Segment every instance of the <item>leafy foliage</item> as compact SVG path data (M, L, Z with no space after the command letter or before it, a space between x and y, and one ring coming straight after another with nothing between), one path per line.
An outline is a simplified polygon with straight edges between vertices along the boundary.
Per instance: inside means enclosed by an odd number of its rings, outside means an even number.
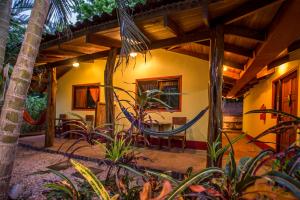
M74 167L87 181L91 186L96 193L99 198L105 200L109 200L111 199L108 192L107 191L99 179L86 167L80 163L74 160L71 160L71 162Z
M73 7L77 14L77 20L82 20L90 18L94 16L95 15L100 15L103 13L111 13L114 8L116 8L116 4L115 0L80 0L80 2L77 6ZM143 3L146 1L144 0L132 0L130 1L129 2L129 7L133 7L135 4L139 3Z
M266 113L276 115L281 119L282 118L288 118L288 120L283 121L267 129L252 139L251 142L257 141L261 138L267 135L272 133L275 134L281 134L290 129L297 129L300 123L300 118L296 116L289 113L284 112L275 110L273 109L268 109L264 110L253 110L246 113L247 114L262 113Z
M47 95L45 94L30 94L29 96L28 94L25 104L25 109L29 112L30 116L34 119L38 119L42 113L47 107ZM22 126L22 133L24 134L28 132L34 132L39 131L44 129L46 127L43 125L37 126L33 126L24 122Z
M266 195L264 191L255 190L255 196L261 193L265 198L271 197L277 189L288 191L296 197L300 199L300 148L295 145L282 152L277 153L272 150L263 150L259 154L252 158L242 158L238 163L236 160L233 144L245 136L240 135L232 140L224 133L229 143L221 148L217 148L221 143L209 144L209 149L210 155L215 161L224 159L225 152L228 152L227 164L224 168L214 167L207 168L195 173L188 169L183 179L176 179L167 173L144 169L139 168L134 161L135 159L134 149L131 145L130 134L130 130L115 131L113 138L102 132L98 135L104 135L111 142L105 148L107 159L111 161L107 166L107 175L103 183L87 168L83 165L75 161L71 161L76 170L80 172L100 199L111 199L115 198L124 199L138 199L142 200L163 199L230 199L234 200L239 199L247 199L250 193L249 190L259 180L261 181L266 180L263 184L271 190ZM128 103L129 107L136 118L136 123L146 123L148 114L146 108L151 108L151 104L155 101L163 104L163 102L157 101L155 96L161 91L148 91L142 92L139 88L137 93L125 91L134 102L124 100L120 100ZM69 184L63 185L50 185L52 189L73 197L79 193L74 193L75 187ZM296 124L297 117L274 111L263 111L265 112L276 113L283 116L291 118ZM83 128L86 135L95 129L92 128ZM137 183L137 179L142 180Z
M222 145L221 144L220 140L221 134L219 134L216 140L217 141L212 144L209 144L208 142L208 153L211 158L212 158L214 164L215 163L219 163L221 162L223 157L226 152L230 149L231 145L237 142L245 136L244 134L241 134L235 138L231 141L231 144L230 143L221 148L218 148Z

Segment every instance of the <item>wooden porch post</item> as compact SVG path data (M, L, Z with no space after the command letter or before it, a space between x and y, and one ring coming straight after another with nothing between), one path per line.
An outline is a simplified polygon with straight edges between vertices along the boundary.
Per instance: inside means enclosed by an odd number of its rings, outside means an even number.
M118 49L116 48L112 48L109 52L108 56L104 73L104 80L105 86L113 86L113 76L117 54ZM113 88L105 87L105 120L107 124L111 124L113 126L111 126L113 129L114 121L114 99Z
M45 138L45 147L49 147L53 146L55 135L55 127L56 107L56 95L57 87L56 72L56 68L53 68L49 69L49 74L48 97L48 101L47 120L47 126Z
M222 124L222 93L223 71L224 47L224 32L223 25L216 25L215 27L212 27L211 33L210 52L210 56L209 79L209 110L208 133L208 138L207 138L209 145L216 141L219 134L221 134ZM222 166L222 161L215 163L210 157L208 151L207 160L207 167L214 166ZM219 138L220 143L222 140L222 134Z

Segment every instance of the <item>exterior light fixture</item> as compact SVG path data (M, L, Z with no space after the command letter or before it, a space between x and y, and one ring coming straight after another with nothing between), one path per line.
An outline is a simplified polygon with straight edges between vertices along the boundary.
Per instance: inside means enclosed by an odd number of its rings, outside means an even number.
M223 71L227 71L228 69L228 67L227 66L223 66Z
M135 58L137 56L137 52L131 52L130 55L130 57Z
M77 68L81 65L77 62L74 62L72 65L73 67Z

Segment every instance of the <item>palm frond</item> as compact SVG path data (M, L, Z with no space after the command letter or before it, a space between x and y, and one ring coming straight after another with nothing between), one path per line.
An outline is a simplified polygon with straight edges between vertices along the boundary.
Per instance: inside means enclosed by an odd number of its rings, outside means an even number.
M286 130L291 129L296 127L296 125L300 123L300 121L294 120L290 121L287 121L281 122L267 129L250 140L249 143L252 142L258 141L258 139L262 138L262 137L271 133L280 134L284 132Z
M56 27L57 28L61 28L61 30L64 30L70 23L70 19L72 15L73 8L77 5L79 4L79 0L51 0L51 2L46 23Z
M116 0L117 12L120 28L120 33L122 45L120 53L120 55L118 63L116 67L120 65L122 62L124 57L126 65L129 63L130 53L134 52L138 52L146 54L147 53L149 40L141 31L136 25L134 22L132 17L129 12L130 12L130 7L129 9L130 1L128 0Z
M246 114L261 113L265 113L274 114L286 117L290 117L296 120L300 120L300 118L296 116L289 113L284 112L273 109L266 109L262 110L258 109L260 110L252 110L245 113Z
M292 192L299 200L300 198L300 182L294 179L286 174L280 172L274 171L270 171L272 172L268 172L265 176L271 179L275 182L281 186L285 188L288 188L290 192Z

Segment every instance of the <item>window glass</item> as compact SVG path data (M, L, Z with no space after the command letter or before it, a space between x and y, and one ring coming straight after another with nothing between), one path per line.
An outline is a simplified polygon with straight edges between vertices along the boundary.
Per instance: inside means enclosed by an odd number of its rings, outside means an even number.
M165 94L160 95L156 96L156 97L164 102L172 108L171 110L175 110L177 111L181 109L181 99L180 95L181 91L181 76L177 76L178 77L153 78L145 79L141 79L137 80L137 84L140 89L144 92L148 90L152 90L156 89L161 91L165 93ZM165 108L165 106L161 104L156 101L152 101L151 104L151 109L156 110L166 109Z

